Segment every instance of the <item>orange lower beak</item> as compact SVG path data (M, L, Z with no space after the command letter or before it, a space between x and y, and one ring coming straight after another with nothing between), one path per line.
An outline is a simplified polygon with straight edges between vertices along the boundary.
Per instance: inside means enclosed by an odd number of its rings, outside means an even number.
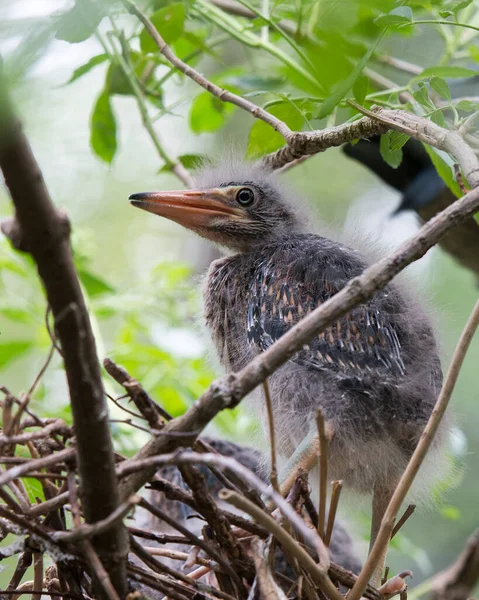
M241 216L241 212L229 205L225 192L221 187L208 190L170 191L137 193L130 195L129 199L132 205L147 211L172 220L188 228L208 227L216 217L233 218Z

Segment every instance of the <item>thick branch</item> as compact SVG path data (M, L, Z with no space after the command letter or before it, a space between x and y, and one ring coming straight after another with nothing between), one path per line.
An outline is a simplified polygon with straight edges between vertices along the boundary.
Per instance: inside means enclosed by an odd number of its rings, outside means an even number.
M220 410L236 407L243 397L254 389L316 335L353 308L371 298L409 264L420 258L448 232L456 225L479 210L479 188L476 188L425 224L418 232L391 254L368 268L359 276L351 280L343 289L301 321L267 350L255 358L237 374L231 374L214 382L195 404L182 416L168 423L160 436L152 440L136 455L135 459L148 457L157 454L171 451L181 446L188 434L190 439L196 437L201 431ZM144 471L132 473L129 477L121 481L120 485L122 498L125 499L134 493L153 476L156 468L152 467Z
M15 206L15 220L9 222L9 231L3 228L5 235L15 231L17 246L31 253L37 265L55 320L56 333L61 344L70 394L76 436L84 513L89 523L104 519L117 508L119 501L112 444L108 424L108 415L92 329L70 251L68 219L56 210L51 200L40 170L29 144L9 106L4 82L0 80L0 141L0 165ZM126 595L126 571L127 539L123 524L118 524L94 540L95 548L105 565L120 596Z

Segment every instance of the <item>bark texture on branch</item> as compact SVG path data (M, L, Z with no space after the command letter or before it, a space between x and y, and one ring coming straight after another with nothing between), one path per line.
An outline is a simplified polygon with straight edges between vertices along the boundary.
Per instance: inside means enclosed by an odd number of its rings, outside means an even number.
M69 225L67 217L55 209L28 141L10 107L4 82L0 76L0 166L15 207L15 217L2 224L2 230L16 248L29 252L34 259L55 319L55 327L62 349L71 401L77 445L84 514L89 524L104 519L118 507L119 500L112 443L108 423L108 413L92 329L70 250ZM118 524L94 539L94 545L120 597L126 595L126 558L128 549L126 532L122 524Z

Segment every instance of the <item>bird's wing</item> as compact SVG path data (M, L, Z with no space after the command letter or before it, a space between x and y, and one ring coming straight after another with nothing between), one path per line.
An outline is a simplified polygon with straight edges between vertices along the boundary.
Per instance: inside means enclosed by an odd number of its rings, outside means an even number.
M405 369L401 353L401 345L390 315L381 306L380 302L372 301L354 309L309 342L292 360L297 363L306 364L311 367L335 372L344 377L354 377L370 373L382 375L404 375ZM300 270L278 266L266 261L256 271L249 290L246 325L249 342L261 351L265 350L304 317L335 294L344 284L338 285L338 279L330 269L317 272L316 284L307 284L311 277L303 278ZM336 265L344 270L344 265Z

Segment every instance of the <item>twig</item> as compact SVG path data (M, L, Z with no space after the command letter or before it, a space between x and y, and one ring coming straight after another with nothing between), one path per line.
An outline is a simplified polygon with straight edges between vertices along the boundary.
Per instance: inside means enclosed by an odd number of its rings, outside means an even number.
M134 496L127 501L121 504L106 518L92 524L86 523L78 525L73 531L59 531L52 534L52 538L59 542L67 542L71 543L90 539L107 531L114 526L126 516L131 510L135 506L140 503L141 499L139 496Z
M479 324L479 300L478 300L468 320L457 345L445 380L433 411L424 430L420 440L396 488L385 513L373 548L347 600L359 600L376 566L377 561L389 544L397 513L425 457L447 407L456 382L465 356L473 336Z
M220 497L224 500L232 504L237 508L243 510L249 514L258 522L270 531L283 546L295 557L311 576L315 582L326 595L332 600L342 600L342 596L329 579L328 572L329 565L317 564L303 548L268 514L245 498L230 490L221 490Z
M154 516L163 521L192 541L193 544L198 546L208 554L220 565L224 572L228 574L236 580L239 580L238 576L231 567L212 546L196 536L180 523L173 519L164 511L148 502L144 499L142 499L140 506L152 513Z
M43 555L40 553L34 553L33 557L34 571L33 589L38 590L42 588L43 584ZM40 600L41 595L36 592L32 592L32 596L31 600Z
M151 398L137 380L130 376L128 372L107 357L103 362L103 365L108 374L123 387L143 417L152 429L161 429L164 425L163 419L167 420L171 420L172 416L168 413Z
M143 12L139 10L131 0L122 0L127 9L139 19L143 24L162 55L174 66L188 77L195 81L197 84L222 101L231 103L248 112L256 118L260 119L267 123L283 136L286 140L291 133L291 129L282 121L258 106L248 100L218 86L207 80L204 76L177 57L163 39L153 24Z
M160 556L176 560L186 562L189 558L189 553L184 552L163 548L145 546L144 549L152 555L155 556ZM220 569L219 565L213 561L196 556L193 562L200 565L205 566L214 571Z
M274 490L279 493L279 489L277 465L276 439L275 432L274 415L270 393L267 378L263 382L263 386L268 423L271 467L270 468L270 480Z
M337 509L342 488L342 480L337 480L332 483L332 488L330 504L326 532L324 540L326 545L329 546L331 539L335 521Z
M318 409L316 415L316 420L319 439L319 498L318 521L318 532L321 538L325 541L325 521L327 497L328 454L328 441L326 433L324 416L320 408Z
M416 505L415 504L409 504L403 514L394 527L393 530L391 534L391 541L414 512L416 507Z
M326 547L317 533L309 529L304 522L283 497L262 481L251 471L232 458L214 454L201 454L189 451L173 453L132 461L126 461L119 466L119 477L123 476L134 470L147 468L152 465L173 464L203 464L213 464L233 471L245 479L267 498L275 503L283 514L301 533L308 542L317 552L323 565L329 565L329 554ZM170 523L173 527L180 531L176 523ZM150 505L148 509L155 514L152 509L159 510ZM141 505L147 502L143 500Z
M232 596L218 589L206 584L198 582L193 579L188 575L186 575L172 569L165 564L159 561L153 556L142 546L132 539L131 544L132 551L151 569L157 572L164 573L181 581L186 584L191 586L201 592L205 592L214 597L220 598L222 600L235 600Z
M71 438L71 430L62 419L58 419L38 431L8 436L0 436L0 448L3 446L7 446L11 444L25 444L30 441L50 437L53 432L58 432Z
M85 539L80 539L80 546L85 556L92 568L98 582L103 589L106 595L109 600L121 600L118 594L113 586L109 575L103 566L91 543ZM71 470L68 474L68 490L71 508L72 518L75 529L71 533L75 534L75 530L82 528L81 522L80 511L77 497L74 473Z
M76 450L72 448L68 448L47 456L37 459L29 459L25 462L12 468L0 475L0 486L4 485L33 471L38 471L44 468L63 462L67 462L74 458L76 454Z

